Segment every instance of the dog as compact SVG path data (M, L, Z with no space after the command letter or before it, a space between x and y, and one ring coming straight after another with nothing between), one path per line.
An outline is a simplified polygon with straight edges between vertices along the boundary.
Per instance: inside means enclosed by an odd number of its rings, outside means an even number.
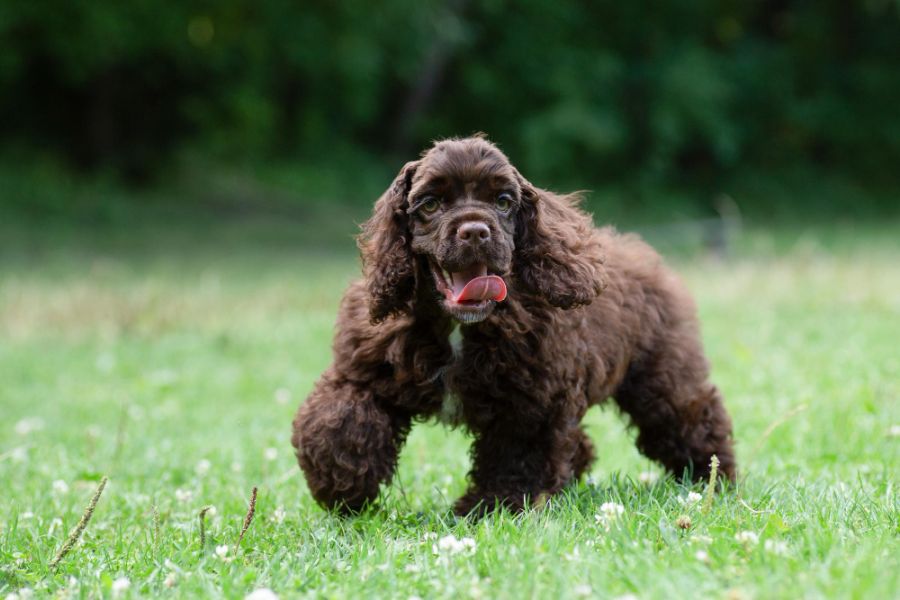
M364 277L350 285L339 308L332 361L293 420L292 443L313 497L326 508L355 513L376 499L381 485L391 482L400 450L413 422L442 415L471 432L474 439L468 490L453 506L457 515L483 514L501 506L518 512L539 498L548 498L584 475L595 458L594 446L580 424L588 408L612 398L637 430L637 449L676 475L695 480L708 477L713 454L719 459L719 473L733 482L735 474L731 421L716 387L710 382L692 297L652 248L637 237L594 226L591 217L580 209L578 194L559 195L531 185L496 146L482 136L438 141L417 160L407 163L377 202L358 239ZM451 333L458 327L461 339L457 348L451 342Z

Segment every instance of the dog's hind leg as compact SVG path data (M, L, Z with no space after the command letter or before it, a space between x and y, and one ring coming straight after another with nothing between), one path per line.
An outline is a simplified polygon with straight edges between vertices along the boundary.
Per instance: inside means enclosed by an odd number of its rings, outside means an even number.
M396 468L399 450L409 430L411 420L409 415L380 406L371 392L349 382L335 382L330 373L326 373L307 400L300 408L293 422L292 442L312 495L323 506L346 512L358 511L377 497L380 485L389 483Z
M638 430L637 447L644 455L659 462L678 477L687 474L694 482L709 475L711 456L716 455L720 463L719 472L723 477L733 481L737 472L732 441L732 426L718 390L708 379L708 368L698 340L692 344L685 344L683 339L680 344L661 348L651 356L645 357L631 369L614 397L619 406L629 417Z

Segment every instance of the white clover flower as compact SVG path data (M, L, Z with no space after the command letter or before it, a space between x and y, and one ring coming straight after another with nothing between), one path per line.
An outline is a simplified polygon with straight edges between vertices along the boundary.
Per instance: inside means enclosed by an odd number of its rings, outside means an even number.
M15 447L9 451L9 455L12 461L16 463L22 463L27 462L28 458L28 450L26 446Z
M242 465L239 461L235 461L233 462L232 462L230 467L232 472L234 473L238 473L242 471Z
M112 584L112 588L113 596L118 596L124 593L130 588L131 584L130 580L126 577L118 577Z
M184 490L179 488L175 490L175 496L177 501L181 503L185 503L190 502L193 498L193 492L189 490Z
M177 575L173 572L169 572L166 576L163 582L163 585L168 588L174 587L177 581Z
M286 512L282 506L278 506L275 510L271 519L274 522L280 524L283 522L286 516Z
M432 550L434 554L449 554L451 555L466 552L470 553L474 551L476 547L474 539L467 537L458 540L454 535L448 534L438 540L437 544L433 545Z
M53 481L52 486L54 492L60 494L66 494L69 490L69 485L63 480L59 479Z
M643 471L638 476L638 481L643 484L649 485L655 482L659 479L659 475L657 472L649 471Z
M20 420L15 424L14 429L17 434L24 436L36 431L41 430L46 426L42 418L36 417L27 417Z
M759 539L757 534L751 531L743 531L736 534L735 538L738 542L749 545L755 545L758 543Z
M436 554L447 552L457 552L462 549L461 545L455 536L454 537L452 534L439 538L437 544L433 545L433 552Z
M273 461L277 459L278 453L278 449L271 447L267 447L264 452L264 458L268 461Z
M479 587L479 583L476 577L473 581L468 591L469 598L479 599L484 597L484 591Z
M900 424L895 424L890 427L889 432L889 436L892 437L900 437Z
M780 556L786 556L789 552L788 544L784 541L780 540L767 539L764 544L764 550L773 554Z
M612 502L606 502L601 505L600 510L604 517L613 519L624 514L624 506L618 503Z
M213 505L208 505L210 506L206 507L206 513L205 511L206 516L210 517L211 518L217 515L217 508Z
M605 502L600 507L600 512L595 517L595 521L603 525L608 532L613 522L617 520L620 516L624 514L625 509L621 504L613 502Z
M55 531L58 527L61 527L63 523L61 519L57 517L52 520L49 528L47 534L48 536L52 536Z
M245 600L278 600L278 596L271 589L267 588L260 588L253 591L245 596Z
M218 558L225 560L228 554L229 550L229 545L218 545L215 549L215 553Z
M100 353L95 360L95 366L97 370L103 373L110 373L116 365L115 357L109 353Z
M196 464L195 469L195 473L200 476L206 475L209 471L211 467L211 462L206 459L202 459Z
M579 596L587 597L592 595L593 591L592 587L587 584L578 584L573 590L574 595Z
M29 520L33 518L34 518L34 513L30 511L27 511L20 514L19 517L20 520Z
M159 369L148 374L147 378L150 383L156 387L166 387L172 385L177 381L179 376L177 372L171 369Z
M684 505L689 507L700 502L703 498L702 494L692 491L687 494L687 497L679 497L679 501Z
M710 560L708 553L702 550L698 550L694 555L697 561L709 564Z
M11 593L6 596L6 600L26 600L31 598L35 595L32 589L28 587L25 587L20 589L16 592Z
M275 402L280 405L286 405L290 402L292 398L292 394L289 388L281 387L275 390L274 395Z
M564 560L571 562L577 562L581 560L580 552L578 547L576 546L571 553L564 553L563 556Z

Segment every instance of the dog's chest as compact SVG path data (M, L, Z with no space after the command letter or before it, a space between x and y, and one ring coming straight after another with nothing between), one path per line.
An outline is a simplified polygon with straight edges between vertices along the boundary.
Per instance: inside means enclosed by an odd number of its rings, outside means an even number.
M463 414L462 403L457 394L447 390L444 395L440 412L438 413L437 418L440 422L448 426L453 427L457 426L462 423ZM453 350L453 361L459 360L462 350L462 336L458 324L452 331L449 338L450 343Z

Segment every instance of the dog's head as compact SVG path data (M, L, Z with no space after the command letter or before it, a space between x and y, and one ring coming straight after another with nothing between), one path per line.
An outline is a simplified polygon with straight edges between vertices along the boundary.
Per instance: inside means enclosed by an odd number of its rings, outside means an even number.
M371 295L370 314L373 322L410 310L415 299L431 299L452 317L463 323L475 323L488 317L509 295L537 296L553 306L569 308L591 302L603 289L602 256L589 216L576 208L576 197L556 195L534 187L524 179L497 147L480 137L439 141L418 160L406 164L388 190L377 201L372 217L365 223L358 241L363 257L367 287Z

